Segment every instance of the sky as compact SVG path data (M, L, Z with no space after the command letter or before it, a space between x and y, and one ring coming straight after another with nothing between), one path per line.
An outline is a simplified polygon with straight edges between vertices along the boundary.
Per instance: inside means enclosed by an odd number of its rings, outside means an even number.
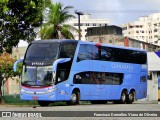
M71 11L74 15L74 11L77 10L81 11L85 13L90 13L92 18L107 19L110 21L110 25L120 25L124 23L132 22L133 21L138 20L139 17L149 15L153 13L160 12L160 0L51 0L54 2L60 2L65 6L72 6L75 8Z
M107 19L110 21L109 25L119 25L130 22L138 20L139 17L149 15L153 13L160 12L160 0L52 0L54 4L56 2L60 2L65 6L71 6L75 7L70 11L73 15L75 10L81 11L85 13L89 13L91 14L91 18L96 19ZM26 42L22 41L20 41L19 46L26 46L27 44ZM75 15L76 17L76 14Z

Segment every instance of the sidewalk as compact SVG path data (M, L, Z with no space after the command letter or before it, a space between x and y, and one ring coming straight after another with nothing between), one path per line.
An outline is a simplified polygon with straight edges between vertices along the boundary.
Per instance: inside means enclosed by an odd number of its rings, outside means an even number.
M160 104L160 101L156 100L149 101L145 100L140 100L136 101L132 104Z

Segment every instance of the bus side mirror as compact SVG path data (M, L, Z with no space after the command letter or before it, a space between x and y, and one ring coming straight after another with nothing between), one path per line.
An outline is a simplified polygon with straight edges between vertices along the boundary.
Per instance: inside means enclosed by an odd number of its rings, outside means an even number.
M23 63L23 59L21 59L17 60L14 64L14 66L13 67L15 73L17 69L17 64L21 63L22 61Z

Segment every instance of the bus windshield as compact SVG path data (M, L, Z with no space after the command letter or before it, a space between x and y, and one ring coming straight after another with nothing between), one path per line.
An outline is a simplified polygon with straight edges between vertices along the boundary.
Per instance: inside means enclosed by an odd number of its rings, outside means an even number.
M37 43L35 44L31 44L28 49L27 51L26 58L28 60L34 60L32 61L36 60L47 61L45 60L49 61L47 60L52 60L56 58L59 50L58 48L59 48L60 43L53 43L51 44L47 43L43 44Z
M47 86L53 84L54 81L52 72L52 66L39 67L27 66L23 66L22 82L22 85L29 86Z

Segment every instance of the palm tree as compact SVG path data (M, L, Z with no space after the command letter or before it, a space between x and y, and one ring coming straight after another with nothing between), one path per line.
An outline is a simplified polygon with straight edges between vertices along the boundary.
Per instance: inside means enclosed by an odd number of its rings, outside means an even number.
M40 34L42 39L58 39L63 38L70 39L74 39L74 35L71 33L75 31L78 32L78 30L72 26L67 24L65 24L65 22L72 18L76 18L74 16L69 13L69 10L73 8L72 6L67 6L63 8L63 5L60 3L54 3L56 4L51 4L49 8L48 21L48 22L44 24L43 28L41 29Z

